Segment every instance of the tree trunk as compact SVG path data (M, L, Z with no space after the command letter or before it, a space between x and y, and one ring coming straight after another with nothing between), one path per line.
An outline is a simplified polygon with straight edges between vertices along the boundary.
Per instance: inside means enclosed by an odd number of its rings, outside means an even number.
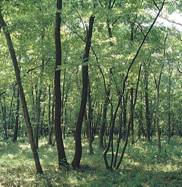
M25 122L26 122L27 129L28 133L29 141L33 154L36 168L37 172L37 173L42 174L43 172L39 158L39 155L37 150L36 147L34 140L32 126L30 120L30 118L24 92L20 75L20 71L17 60L16 55L11 38L9 31L6 28L6 24L0 11L0 27L4 28L3 29L4 34L6 38L7 43L9 51L12 61L13 64L16 77L17 85L18 85L21 102L23 110Z
M1 97L3 98L3 102L0 98L1 110L3 122L4 136L5 141L7 138L8 140L8 133L7 122L7 118L6 120L7 116L6 107L5 96Z
M40 117L41 119L41 104L42 88L43 77L44 69L44 58L42 57L41 71L40 72L39 79L37 83L36 98L36 122L35 137L35 141L37 149L38 149L39 137L40 126L41 122ZM43 41L43 38L42 39Z
M168 71L169 75L168 80L168 90L167 88L168 98L167 96L168 100L168 113L167 111L168 117L167 123L168 127L168 131L167 129L168 132L167 135L168 133L168 142L169 144L172 135L171 124L171 80L172 72L170 63L169 61L168 69L169 67Z
M147 140L150 141L151 141L151 120L149 101L149 95L148 80L148 71L147 67L148 68L144 62L144 76L145 92L145 114L146 124L146 128Z
M89 27L87 31L86 42L86 44L83 56L82 73L82 91L80 108L78 117L76 125L75 140L75 154L72 163L73 168L75 169L80 167L80 162L82 154L81 135L81 131L82 127L83 117L85 112L87 100L88 88L88 68L89 54L91 46L92 32L93 32L94 16L90 16L89 21Z
M105 145L104 147L104 137L106 126L107 118L106 120L107 115L108 105L109 103L108 98L110 94L110 86L109 88L108 93L105 97L104 103L103 106L102 122L101 124L99 136L99 147L102 149L104 149Z
M51 87L49 84L48 91L48 125L49 129L48 136L48 144L51 145L52 145L52 139L53 125L51 118Z
M58 158L58 164L60 169L62 165L64 167L68 165L65 152L63 141L61 125L61 83L61 73L62 55L61 36L60 37L61 18L62 4L62 0L57 0L57 8L55 20L55 41L56 53L55 72L54 78L55 104L55 137L56 141Z
M19 109L20 107L19 106L20 104L19 91L17 87L17 96L16 100L17 98L16 108L15 125L14 131L13 142L16 142L17 140L18 135L19 123Z
M103 149L105 148L104 141L104 135L106 128L107 118L106 120L107 116L107 112L109 103L110 91L110 84L109 82L108 89L107 87L105 91L108 92L104 94L106 94L103 107L102 122L99 135L99 146L102 150ZM112 34L112 29L110 25L110 21L107 17L107 22L106 20L107 26L108 38L111 39L112 39L113 35ZM114 46L113 45L112 41L109 42L110 46ZM111 2L109 2L109 8L111 8L110 5ZM111 68L110 70L110 75L111 73ZM111 77L110 78L111 80Z
M89 148L89 152L90 154L94 154L93 148L92 144L94 140L93 127L93 112L92 105L91 90L90 80L89 78L88 89L88 136Z

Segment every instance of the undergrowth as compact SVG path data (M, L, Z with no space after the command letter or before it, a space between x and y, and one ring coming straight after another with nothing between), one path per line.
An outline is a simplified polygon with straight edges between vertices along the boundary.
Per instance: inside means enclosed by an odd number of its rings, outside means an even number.
M83 142L83 151L82 168L76 171L72 170L67 171L57 169L57 155L55 147L47 145L46 140L42 139L40 142L40 147L39 152L44 171L44 176L36 175L35 172L34 163L32 159L32 155L28 143L22 142L20 141L14 144L10 141L4 142L0 140L0 186L11 187L35 187L53 186L58 187L72 187L76 186L91 187L182 187L182 139L176 137L172 139L169 145L163 138L161 154L158 154L156 142L148 143L144 141L140 141L133 145L130 144L127 149L123 162L119 170L111 172L106 170L103 159L102 152L97 146L97 139L94 145L95 155L88 155L88 146L87 141ZM73 139L69 138L66 138L65 142L68 161L71 162L73 155Z

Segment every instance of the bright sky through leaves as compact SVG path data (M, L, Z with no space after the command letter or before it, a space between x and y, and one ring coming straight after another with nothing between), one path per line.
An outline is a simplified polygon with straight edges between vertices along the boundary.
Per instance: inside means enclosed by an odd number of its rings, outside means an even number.
M158 21L158 24L171 28L174 28L179 31L182 31L182 14L178 12L175 12L171 14L170 15L164 12L163 13L160 17L159 16L157 23Z

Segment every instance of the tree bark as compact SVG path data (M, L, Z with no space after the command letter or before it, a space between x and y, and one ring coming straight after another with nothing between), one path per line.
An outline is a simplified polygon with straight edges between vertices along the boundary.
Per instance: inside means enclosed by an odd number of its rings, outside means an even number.
M60 33L61 31L60 26L61 28L61 18L62 4L62 0L57 0L57 9L55 19L55 39L56 55L55 70L54 79L54 83L55 101L55 137L57 148L58 160L58 164L59 168L64 167L68 165L65 152L63 141L61 125L61 73L62 55L61 37Z
M15 126L14 131L13 142L16 142L17 140L18 135L19 123L19 110L20 106L19 108L20 104L19 91L17 87L17 94L16 98L17 96L16 100L17 98L16 105L16 112L15 116L16 114L15 119Z
M151 118L150 111L149 97L148 78L148 68L144 62L144 76L145 92L145 112L146 126L146 130L147 140L150 141L151 141L151 120L150 116Z
M22 84L20 73L20 69L19 68L15 51L11 38L10 34L6 27L6 24L3 17L1 11L0 14L0 27L2 27L7 43L9 51L12 61L14 68L16 79L19 90L20 97L23 110L24 117L26 124L28 133L29 141L32 151L34 158L36 169L37 173L42 174L43 172L39 158L39 156L34 140L32 127L29 114L26 100L23 87Z
M7 118L6 103L6 101L5 96L2 96L3 102L0 97L1 110L3 122L4 135L4 139L7 140L8 138L8 132L7 121L6 117Z
M90 16L89 21L89 27L87 31L86 42L85 48L83 56L82 73L82 91L80 108L78 117L76 125L75 140L75 151L74 158L72 162L72 167L75 169L80 168L80 162L82 154L81 135L82 125L83 121L83 117L85 112L87 100L88 88L88 66L89 56L91 45L92 34L93 30L93 26L95 17L94 16Z

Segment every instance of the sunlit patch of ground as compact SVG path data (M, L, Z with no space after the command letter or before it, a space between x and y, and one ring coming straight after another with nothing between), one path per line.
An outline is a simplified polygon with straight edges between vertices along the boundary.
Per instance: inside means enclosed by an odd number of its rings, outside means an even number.
M79 171L65 171L57 169L57 158L56 147L48 146L46 138L40 141L40 147L39 151L42 164L45 172L44 176L35 175L34 164L28 143L21 142L14 144L10 141L5 143L0 141L0 186L10 187L14 186L31 187L37 187L50 186L50 185L59 187L63 186L104 187L114 187L112 186L121 187L159 187L163 186L170 187L181 187L182 183L182 139L178 138L173 138L170 144L166 144L165 139L162 143L162 149L160 154L158 154L156 142L148 143L144 141L137 142L136 144L128 146L124 159L119 171L110 172L105 169L102 153L98 148L98 143L96 139L94 146L95 154L92 156L88 154L88 145L86 141L83 141L84 146L83 150L82 169ZM66 151L69 163L72 160L74 151L74 140L68 137L65 142L66 146Z

